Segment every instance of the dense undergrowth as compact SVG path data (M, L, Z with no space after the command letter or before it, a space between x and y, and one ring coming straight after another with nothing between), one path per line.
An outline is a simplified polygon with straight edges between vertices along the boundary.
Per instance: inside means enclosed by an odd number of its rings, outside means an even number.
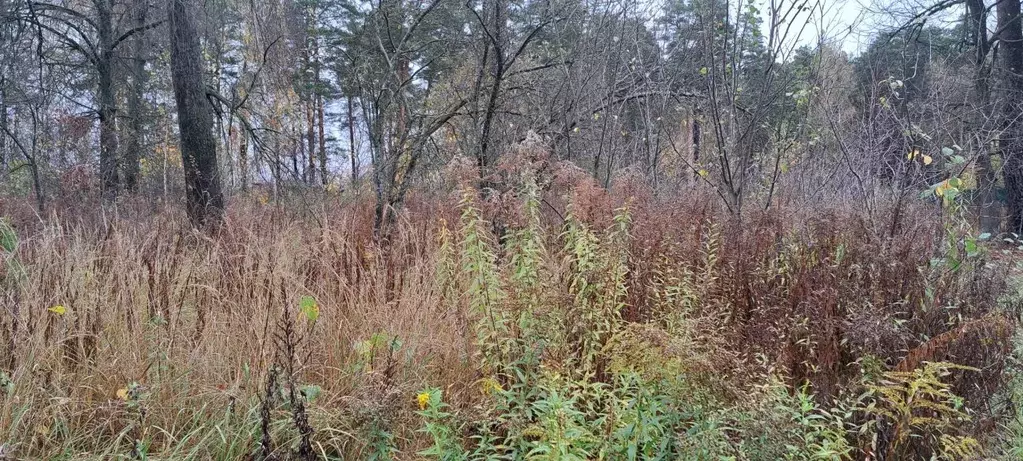
M357 192L326 198L286 198L276 204L242 196L234 200L223 228L208 236L187 231L179 210L86 219L12 220L3 225L3 305L0 334L0 459L607 459L767 460L788 459L1018 459L1023 453L1023 385L1016 376L1015 329L1019 303L998 247L978 242L959 218L914 205L901 210L902 219L875 221L845 207L775 208L736 216L715 208L714 199L698 195L662 198L623 178L612 192L564 172L553 175L524 168L501 181L502 189L483 196L467 185L417 192L384 234L374 236L372 204Z

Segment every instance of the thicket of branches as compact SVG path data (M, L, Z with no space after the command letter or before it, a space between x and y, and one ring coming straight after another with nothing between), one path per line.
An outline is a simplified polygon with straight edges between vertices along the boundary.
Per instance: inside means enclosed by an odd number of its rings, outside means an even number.
M711 188L730 212L768 208L780 202L851 201L881 220L882 203L903 201L947 179L964 179L958 190L974 199L986 231L1000 230L1003 204L1008 208L1005 231L1021 230L1020 169L1015 155L1020 94L1017 2L952 1L923 5L886 4L864 14L874 26L870 47L854 56L840 50L850 34L828 29L834 5L815 0L768 2L701 0L653 3L612 1L401 1L284 0L269 2L182 3L193 13L203 64L199 70L208 102L199 112L213 112L214 147L206 147L202 191L221 182L228 195L254 187L270 190L276 199L282 190L350 189L365 181L376 191L378 228L391 221L413 184L424 183L455 156L473 157L480 168L479 188L496 189L496 167L509 147L534 132L557 159L574 162L607 187L622 170L636 171L660 193L700 186ZM5 0L0 6L0 128L0 161L6 191L34 195L38 207L100 193L108 206L125 194L177 201L185 189L171 74L173 36L167 25L168 5L141 0L49 1ZM203 201L199 208L223 208Z

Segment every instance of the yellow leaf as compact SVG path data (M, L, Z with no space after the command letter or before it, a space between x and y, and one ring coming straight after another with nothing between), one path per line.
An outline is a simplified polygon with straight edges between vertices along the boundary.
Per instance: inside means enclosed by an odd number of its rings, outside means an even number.
M49 308L48 307L48 311L52 312L58 315L65 315L67 311L67 309L62 305L56 305Z
M34 429L36 433L44 437L48 436L50 433L50 429L48 426L41 424L37 425L36 425Z
M931 164L933 160L931 156L927 155L923 155L923 157L922 157L924 165L929 165Z
M121 388L116 391L116 397L121 400L123 401L127 401L129 396L128 393L128 389L126 388Z

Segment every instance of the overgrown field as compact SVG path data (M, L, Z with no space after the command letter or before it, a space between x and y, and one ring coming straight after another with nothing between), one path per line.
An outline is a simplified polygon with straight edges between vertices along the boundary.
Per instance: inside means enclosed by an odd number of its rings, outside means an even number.
M729 215L710 195L660 197L625 180L608 192L585 180L539 180L529 173L505 182L504 190L481 196L469 185L416 191L394 223L374 235L372 200L358 190L331 197L234 198L225 225L210 235L189 231L181 210L129 211L97 217L12 218L4 223L0 355L0 459L607 459L1018 459L1023 456L1022 383L1018 383L1014 340L1020 305L1003 245L979 239L955 213L936 217L932 205L912 204L891 213L896 219L874 220L851 208L776 207ZM3 212L14 217L19 206L5 201Z

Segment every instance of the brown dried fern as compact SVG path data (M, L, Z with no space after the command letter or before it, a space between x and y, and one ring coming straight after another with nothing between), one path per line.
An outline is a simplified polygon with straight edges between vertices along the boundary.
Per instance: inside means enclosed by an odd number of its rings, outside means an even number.
M926 361L938 361L954 346L964 340L969 336L978 333L977 337L995 341L1007 345L1012 333L1012 325L1006 317L1000 314L992 314L964 323L951 330L945 332L910 350L895 368L895 372L908 372L918 368Z

